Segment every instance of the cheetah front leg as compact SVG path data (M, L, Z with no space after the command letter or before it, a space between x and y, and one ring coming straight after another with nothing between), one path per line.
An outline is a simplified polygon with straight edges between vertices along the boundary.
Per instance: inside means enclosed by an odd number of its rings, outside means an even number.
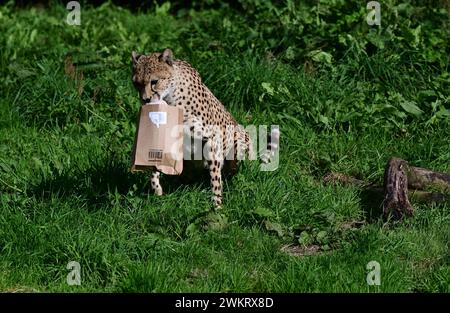
M212 199L215 209L220 209L222 202L222 176L221 172L223 165L223 161L220 137L218 137L213 139L209 139L207 143L209 147L209 157L207 163L210 175L211 186L213 194Z
M213 204L216 209L220 209L222 202L222 176L221 178L222 161L216 160L209 160L208 163L209 171L211 179L210 181L213 194L212 198Z
M160 182L160 172L155 170L156 171L152 171L150 177L150 182L151 188L154 192L156 195L160 196L164 193L163 192Z

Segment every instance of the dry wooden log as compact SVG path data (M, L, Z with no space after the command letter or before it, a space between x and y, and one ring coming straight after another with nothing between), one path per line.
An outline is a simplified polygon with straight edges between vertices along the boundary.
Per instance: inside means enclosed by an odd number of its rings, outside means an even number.
M438 190L442 192L450 192L450 173L442 173L436 172L423 168L409 166L407 174L408 178L408 186L413 189L418 189L420 190L426 187L431 187Z
M345 185L355 185L361 187L365 187L369 184L367 184L363 181L354 177L346 175L341 173L332 172L328 174L323 178L324 183L329 184L333 184L337 182L338 182Z
M445 194L450 191L450 174L436 172L422 168L410 166L407 161L397 158L391 158L388 162L385 171L383 187L376 186L353 177L340 173L330 173L324 177L324 183L335 183L337 182L348 185L353 185L375 192L384 193L383 208L383 212L386 217L391 214L396 218L400 218L405 215L410 216L413 214L413 208L409 199L419 202L441 202L450 200L450 196ZM444 193L422 191L417 189L423 189L427 187L431 187Z
M408 179L407 175L408 169L408 163L404 160L396 158L390 158L386 167L384 177L384 191L383 212L385 216L388 216L391 212L395 218L401 218L404 214L410 216L413 214L413 208L408 198Z
M363 188L380 194L384 193L384 187L376 186L372 184L348 175L341 173L332 172L328 174L324 177L324 182L327 184L332 184L339 183L345 185L351 185ZM442 193L421 191L422 190L411 190L410 187L411 187L408 183L408 198L415 201L420 203L441 202L448 201L450 200L450 196Z

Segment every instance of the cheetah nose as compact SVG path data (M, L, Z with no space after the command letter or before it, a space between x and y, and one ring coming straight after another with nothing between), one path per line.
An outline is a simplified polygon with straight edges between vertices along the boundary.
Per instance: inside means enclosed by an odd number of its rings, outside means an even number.
M145 104L146 102L146 104L151 102L151 98L144 98L142 99Z

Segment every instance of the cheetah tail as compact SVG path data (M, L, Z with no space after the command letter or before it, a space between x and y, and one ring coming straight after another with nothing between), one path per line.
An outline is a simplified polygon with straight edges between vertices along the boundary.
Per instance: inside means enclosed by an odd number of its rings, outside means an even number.
M271 161L279 151L280 132L278 127L272 127L271 133L267 135L267 144L266 151L263 151L260 155L260 159L262 163L270 163Z

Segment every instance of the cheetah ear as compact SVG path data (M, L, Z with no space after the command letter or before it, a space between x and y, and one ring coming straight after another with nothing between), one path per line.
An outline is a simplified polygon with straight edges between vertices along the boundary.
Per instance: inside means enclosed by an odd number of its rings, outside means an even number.
M160 61L166 62L168 65L172 66L173 62L173 53L171 49L165 49L161 55L160 56Z
M132 51L132 57L133 65L135 65L138 61L141 56L143 56L143 55L138 53L134 51Z

